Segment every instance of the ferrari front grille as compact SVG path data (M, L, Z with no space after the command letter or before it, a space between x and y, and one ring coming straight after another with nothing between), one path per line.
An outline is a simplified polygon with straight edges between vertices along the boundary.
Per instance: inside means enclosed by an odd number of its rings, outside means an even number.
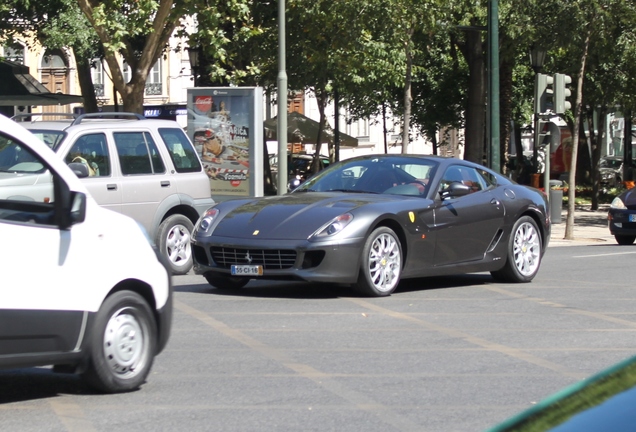
M295 263L297 254L295 250L263 249L250 249L223 247L211 247L210 251L213 259L218 266L229 268L233 265L262 265L264 269L287 269L292 267Z

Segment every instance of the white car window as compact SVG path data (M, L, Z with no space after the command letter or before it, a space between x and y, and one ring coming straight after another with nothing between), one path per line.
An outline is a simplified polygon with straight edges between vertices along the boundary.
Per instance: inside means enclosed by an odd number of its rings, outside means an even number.
M50 179L46 164L26 147L0 133L0 221L23 224L55 225L54 190L53 183Z

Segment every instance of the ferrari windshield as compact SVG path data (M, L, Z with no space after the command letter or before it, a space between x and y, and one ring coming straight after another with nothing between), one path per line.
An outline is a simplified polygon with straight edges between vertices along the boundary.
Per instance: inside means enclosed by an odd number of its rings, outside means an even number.
M293 193L304 192L318 192L337 191L346 192L409 195L427 195L429 179L431 178L438 163L433 159L418 157L383 156L379 157L365 157L349 159L338 163L322 171L295 189Z

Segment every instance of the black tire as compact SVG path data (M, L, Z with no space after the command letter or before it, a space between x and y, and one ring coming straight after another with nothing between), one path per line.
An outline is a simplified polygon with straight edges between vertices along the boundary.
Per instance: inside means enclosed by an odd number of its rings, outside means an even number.
M156 240L160 253L165 257L172 274L177 275L182 275L186 274L191 270L193 263L191 244L191 235L194 227L192 221L185 216L178 214L167 217L161 224L158 231Z
M620 245L632 245L636 239L636 236L622 235L615 235L616 242Z
M504 266L501 270L490 272L495 279L506 282L523 283L530 282L536 275L539 269L543 253L541 237L536 223L530 216L523 216L516 221L513 227L508 241L506 262Z
M379 227L373 231L366 240L362 250L361 263L358 280L354 287L359 292L364 295L375 297L388 296L395 290L400 281L402 266L402 251L400 242L394 231L387 227Z
M227 276L223 276L215 274L206 273L204 276L209 284L219 289L223 289L227 290L238 289L242 288L249 282L250 278Z
M88 366L84 376L88 383L99 390L108 393L125 392L137 389L146 379L151 369L156 349L157 333L156 323L152 312L146 301L139 294L129 291L120 291L113 294L106 299L97 313L93 329L89 337L89 355Z

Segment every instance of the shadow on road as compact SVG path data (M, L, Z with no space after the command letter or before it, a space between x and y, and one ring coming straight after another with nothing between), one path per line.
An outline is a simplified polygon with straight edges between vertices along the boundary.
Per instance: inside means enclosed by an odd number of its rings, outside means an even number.
M63 394L80 395L97 394L84 383L78 375L70 374L53 373L51 369L39 368L25 368L21 369L0 371L0 388L2 388L2 392L0 392L0 404L55 397Z
M320 299L333 299L343 297L365 297L348 286L344 285L322 283L289 282L258 280L251 280L245 288L235 289L218 289L211 286L202 279L202 283L175 286L175 292L194 293L223 296L236 296L254 298ZM478 274L470 274L402 280L393 295L416 291L442 289L475 285L481 285L494 282L492 277L488 272Z

